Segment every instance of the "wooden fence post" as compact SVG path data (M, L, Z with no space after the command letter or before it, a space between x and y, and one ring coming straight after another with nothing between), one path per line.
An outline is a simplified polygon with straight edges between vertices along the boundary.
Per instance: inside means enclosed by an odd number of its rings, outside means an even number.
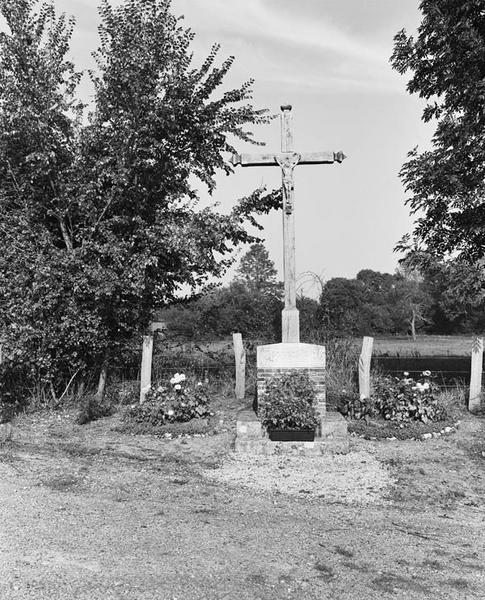
M140 404L144 402L146 393L147 393L151 385L152 356L153 352L153 344L154 336L152 332L150 334L143 336L142 357L140 380Z
M483 351L484 349L482 336L474 339L472 347L471 364L471 372L469 394L468 409L471 411L476 411L480 409L481 405L482 370L483 366Z
M370 398L370 370L372 353L373 343L373 338L365 336L363 339L362 349L359 360L359 392L360 398Z
M235 389L235 393L236 399L241 400L245 398L245 377L246 355L242 340L242 334L238 333L233 333L233 340L235 359L236 382Z
M153 347L154 337L158 331L163 333L167 328L167 324L164 322L158 321L156 322L152 322L149 328L149 333L143 337L142 356L140 379L140 404L144 402L146 394L150 388L151 384Z

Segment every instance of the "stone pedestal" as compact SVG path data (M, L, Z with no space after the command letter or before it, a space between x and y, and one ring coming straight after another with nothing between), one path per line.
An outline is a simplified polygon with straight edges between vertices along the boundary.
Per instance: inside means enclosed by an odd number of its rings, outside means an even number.
M238 414L235 451L253 454L280 454L291 453L317 455L331 452L348 453L347 423L340 413L326 411L325 394L325 347L311 344L289 343L281 343L257 347L257 382L258 404L264 401L262 397L267 381L276 375L295 370L301 370L308 373L316 388L317 396L315 409L321 420L313 442L275 442L270 440L266 430L261 425L260 419L254 411L246 410Z
M267 381L275 376L294 370L307 372L316 389L316 411L322 420L326 413L325 394L325 346L301 343L280 343L257 347L257 397L259 406Z

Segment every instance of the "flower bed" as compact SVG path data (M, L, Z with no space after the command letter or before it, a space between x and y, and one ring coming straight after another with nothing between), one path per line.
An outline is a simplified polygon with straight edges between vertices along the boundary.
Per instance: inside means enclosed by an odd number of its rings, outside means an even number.
M456 415L450 413L441 401L439 387L434 383L432 373L426 369L417 380L409 377L409 373L404 372L402 377L380 376L374 377L372 398L359 397L343 390L339 402L339 409L350 421L348 427L350 433L368 439L426 439L455 431L457 419Z
M147 391L144 403L130 406L126 413L126 418L137 423L145 423L156 426L161 426L178 422L187 422L193 419L199 419L211 416L207 387L203 383L189 380L184 374L176 373L170 380L168 384L152 387Z

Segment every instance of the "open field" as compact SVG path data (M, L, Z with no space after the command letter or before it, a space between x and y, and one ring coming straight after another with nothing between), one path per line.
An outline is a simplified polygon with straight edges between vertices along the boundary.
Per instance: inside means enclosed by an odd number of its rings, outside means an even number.
M374 338L373 354L378 355L387 354L393 356L470 356L474 335L419 335L415 341L409 336L398 336L378 337ZM233 349L232 339L202 342L197 344L189 342L174 345L175 348L180 348L182 354L197 356L201 356L220 353L231 358ZM250 346L265 344L263 340L257 341L249 340ZM360 347L362 338L354 338L355 345ZM248 340L244 339L247 345Z
M459 336L446 336L424 335L418 336L415 342L411 337L375 337L373 351L374 355L407 356L470 356L471 352L473 335Z
M14 423L14 438L0 448L0 597L4 600L112 600L117 599L140 600L254 600L309 599L370 600L391 598L465 600L485 597L485 431L483 419L465 415L457 434L424 442L368 441L351 437L351 452L344 457L321 457L320 478L300 458L297 470L292 460L254 461L232 458L233 418L238 407L233 403L215 416L222 421L215 435L164 439L118 433L119 418L115 416L83 426L75 425L72 412L25 414Z

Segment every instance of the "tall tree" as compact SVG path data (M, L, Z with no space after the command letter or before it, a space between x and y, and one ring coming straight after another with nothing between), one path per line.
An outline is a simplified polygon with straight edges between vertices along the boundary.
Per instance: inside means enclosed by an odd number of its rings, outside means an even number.
M401 176L409 196L407 201L413 213L420 215L416 221L413 241L406 235L398 246L399 250L414 247L427 250L437 256L458 255L471 263L485 256L485 15L483 0L423 0L419 6L423 16L416 37L410 36L403 30L396 35L394 50L391 60L393 66L401 75L409 71L412 75L407 86L408 92L417 94L428 102L421 116L426 123L434 119L437 125L431 150L419 153L417 147L409 153L409 161L402 167Z
M172 301L182 283L195 290L210 275L219 276L232 261L230 251L236 244L256 241L245 229L247 219L255 225L254 214L279 206L281 196L258 191L238 203L228 216L211 209L197 210L198 194L190 183L193 174L212 190L216 171L232 171L223 154L232 151L231 139L253 140L248 128L268 121L267 111L257 110L251 104L251 81L236 89L217 93L234 59L218 62L216 46L199 68L192 67L190 46L194 35L170 11L170 0L126 0L114 9L106 0L101 3L100 47L96 55L98 70L92 75L95 85L95 106L87 125L80 123L76 87L79 77L66 57L73 24L63 16L57 18L50 2L39 5L35 0L0 0L0 10L11 30L0 37L0 226L7 250L0 258L0 285L5 291L0 300L1 335L16 342L16 363L35 370L35 381L47 383L57 391L77 372L86 372L101 364L123 362L126 343L145 328L154 309Z
M263 244L260 242L252 245L246 253L242 257L236 273L236 279L242 282L247 287L249 291L258 292L267 292L274 293L277 283L276 278L277 272L274 263L270 258L267 250Z

